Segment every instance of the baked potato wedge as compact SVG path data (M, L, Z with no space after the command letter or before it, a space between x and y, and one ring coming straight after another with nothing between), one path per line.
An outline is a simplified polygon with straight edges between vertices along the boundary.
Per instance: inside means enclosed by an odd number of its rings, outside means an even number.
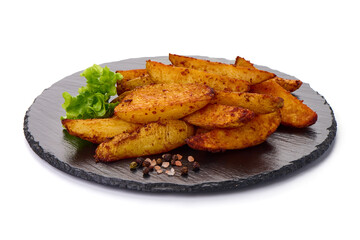
M120 81L117 85L117 91L118 95L119 95L127 91L133 90L134 89L140 86L143 86L148 85L154 83L148 74L144 74L146 75L138 77L125 81Z
M268 72L256 69L251 69L244 67L237 67L233 65L217 62L213 62L206 60L198 59L190 57L176 55L174 54L169 54L169 59L174 66L180 67L191 68L216 74L229 77L243 80L248 81L250 85L259 83L261 82L275 77L275 74Z
M300 80L285 79L285 78L276 77L272 79L275 81L282 87L286 90L290 92L294 92L296 90L300 88L303 82Z
M256 69L254 65L249 61L241 57L237 56L235 62L234 66L241 67L245 67L253 69Z
M246 122L252 119L255 114L251 111L247 109L240 107L223 105L219 104L209 104L201 109L183 118L183 120L191 124L199 127L208 129L217 128L229 128L240 127Z
M147 124L133 132L120 134L109 140L102 143L97 147L95 157L97 161L101 161L108 162L122 159L142 156L156 154L169 151L186 144L185 139L193 135L194 133L194 127L181 120L163 120L161 121Z
M196 111L208 104L214 96L214 90L205 85L193 84L180 84L173 83L169 84L153 84L139 87L131 91L117 106L114 112L116 116L125 121L139 123L145 123L157 121L161 119L179 119Z
M150 60L146 62L146 67L147 71L151 78L155 83L181 83L179 84L189 83L204 84L216 90L227 90L232 91L243 92L250 91L249 82L242 80L220 75L197 70L195 69L181 67L177 67L156 62Z
M145 69L133 69L131 70L117 70L116 73L118 73L122 74L123 78L122 81L125 81L139 77L144 76L147 74L147 70Z
M272 133L276 131L281 121L280 111L276 111L268 114L259 114L239 128L223 129L215 129L208 131L199 131L199 133L191 137L186 140L188 146L194 149L215 152L233 149L241 149L257 145L265 141Z
M274 77L276 78L273 78L277 83L285 89L291 92L295 91L296 90L301 87L302 83L302 81L298 80L292 80L279 77ZM249 61L243 58L238 56L236 58L234 66L241 67L245 67L253 69L256 69L256 67Z
M95 119L65 119L61 121L63 125L71 135L76 136L82 139L98 144L102 142L119 134L131 132L142 126L141 124L131 123L122 120L116 117L111 118Z
M252 92L265 94L269 94L276 97L281 97L284 101L284 106L280 109L282 118L281 123L283 125L299 128L307 127L313 124L317 121L317 113L315 112L301 101L294 96L288 91L283 88L274 80L271 80L252 86Z
M263 114L273 112L277 110L283 106L283 99L279 97L275 97L268 94L251 93L245 92L240 92L216 91L215 97L211 101L211 103L223 104L224 105L236 106L246 108L256 113Z
M117 94L119 95L125 91L132 90L130 89L124 89L124 84L130 80L140 78L148 76L146 69L134 69L130 70L117 70L116 73L118 73L122 74L123 78L123 79L117 81L117 86L116 84L117 90Z
M126 91L122 93L111 101L111 103L121 102L124 97L128 95L131 91Z

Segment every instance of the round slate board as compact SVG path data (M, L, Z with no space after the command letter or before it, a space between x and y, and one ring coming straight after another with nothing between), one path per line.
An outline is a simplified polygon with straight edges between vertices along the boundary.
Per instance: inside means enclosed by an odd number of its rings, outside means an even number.
M328 149L336 134L336 123L332 109L324 98L304 83L302 87L293 94L299 97L306 104L316 111L318 115L317 123L305 129L294 129L280 126L278 130L263 143L257 146L241 150L233 150L220 153L211 153L193 150L186 146L174 150L170 153L178 153L186 157L192 154L201 166L201 170L197 172L190 171L187 177L180 176L180 172L177 166L175 176L170 176L153 172L150 177L144 178L140 170L133 172L129 170L129 165L132 159L124 160L112 163L96 163L93 157L96 145L70 135L62 127L60 119L65 113L61 106L63 102L62 93L66 91L73 95L77 94L78 88L86 84L84 78L80 76L81 71L64 78L47 89L39 96L35 100L26 113L24 120L24 130L25 136L31 147L39 156L53 166L67 173L80 178L101 184L114 187L153 192L207 192L237 189L247 186L281 177L293 172L316 160ZM112 71L145 68L145 62L149 59L169 64L168 57L144 57L103 64L100 66L108 66ZM296 78L262 66L255 66L261 69L266 70L274 73L280 77L294 79ZM233 63L233 61L195 56L199 58L228 63Z

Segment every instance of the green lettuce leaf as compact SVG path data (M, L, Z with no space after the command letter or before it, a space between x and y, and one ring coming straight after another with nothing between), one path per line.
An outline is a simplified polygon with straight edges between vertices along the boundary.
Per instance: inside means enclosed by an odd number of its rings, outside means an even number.
M117 80L120 80L124 77L119 73L114 73L106 66L103 68L95 64L93 66L88 68L82 73L80 75L86 78L87 85L78 90L78 95L74 97L67 92L63 93L64 102L62 105L66 112L66 116L61 119L78 119L99 118L103 118L112 116L115 107L118 103L109 103L110 97L116 95L116 85Z

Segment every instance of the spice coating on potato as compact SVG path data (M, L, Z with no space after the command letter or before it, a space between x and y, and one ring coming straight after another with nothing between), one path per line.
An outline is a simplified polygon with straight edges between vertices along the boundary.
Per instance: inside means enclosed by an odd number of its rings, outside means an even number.
M276 78L273 78L279 85L288 91L292 92L296 90L301 87L302 83L302 81L298 80L294 80L286 79L278 77L274 77ZM246 67L254 69L256 69L255 67L250 61L246 60L245 59L238 56L235 61L235 62L234 66L241 67Z
M246 122L250 120L255 116L253 112L247 109L239 107L233 106L229 106L218 104L209 104L201 109L183 118L183 120L189 123L202 128L229 128L240 127Z
M241 92L250 91L249 82L242 80L219 75L198 70L189 68L171 66L149 60L146 63L146 67L149 74L152 80L156 83L194 83L207 85L215 90L225 90Z
M211 102L212 103L216 103L226 105L243 107L248 109L256 113L262 114L274 112L283 107L283 99L279 97L275 97L268 94L251 93L245 92L240 92L216 91L215 96Z
M226 64L218 62L213 62L206 60L199 59L171 54L169 54L169 59L173 65L180 67L192 68L195 69L230 77L247 81L251 84L256 84L261 82L275 77L275 74L265 71L243 67L237 67L230 64Z
M117 81L117 94L119 95L125 91L132 90L130 89L125 89L127 82L133 79L141 79L146 78L147 75L148 77L147 70L145 69L134 69L130 70L117 70L116 73L118 73L122 74L123 78L122 79ZM138 84L140 84L140 81L135 82ZM134 81L132 84L133 86L135 83Z
M196 84L177 84L173 83L171 84L153 84L137 88L131 91L120 103L115 109L115 115L121 119L130 122L141 123L145 123L157 121L161 119L179 119L194 112L208 104L214 96L214 90L208 86Z
M125 81L120 81L117 85L117 91L118 95L119 95L124 92L132 90L138 87L148 85L154 83L148 74L146 74L146 75L138 77Z
M249 68L256 69L253 64L249 61L241 57L237 56L235 62L234 66L241 67L245 67Z
M283 88L277 83L273 80L269 80L257 85L252 86L252 91L258 93L270 94L271 95L283 98L284 100L284 105L281 109L282 120L280 124L284 125L299 128L303 128L309 126L313 124L317 121L317 113L315 112L301 101L294 96L288 91Z
M122 120L116 117L111 118L97 119L65 119L61 121L63 125L71 135L76 136L82 139L98 144L108 139L113 137L118 134L135 131L135 130L143 125L140 124L130 123Z
M147 124L135 131L131 133L120 134L108 141L104 142L97 147L95 158L99 161L103 161L108 162L128 158L156 154L169 151L186 144L185 139L193 135L194 133L194 127L181 120L163 120L161 121Z
M147 74L147 70L145 69L134 69L130 70L117 70L116 73L118 73L122 74L123 77L122 81L126 81L131 79L139 77L144 76Z
M239 128L223 129L215 129L205 132L201 132L191 137L186 140L188 146L194 149L215 152L233 149L241 149L257 145L265 141L272 133L276 131L281 121L281 116L279 111L267 114L259 114Z
M111 103L114 103L121 102L124 97L128 95L131 91L126 91L122 93L112 100Z
M282 87L286 90L290 92L293 92L301 87L302 83L302 81L298 80L294 80L286 79L278 77L276 77L272 79L274 80Z

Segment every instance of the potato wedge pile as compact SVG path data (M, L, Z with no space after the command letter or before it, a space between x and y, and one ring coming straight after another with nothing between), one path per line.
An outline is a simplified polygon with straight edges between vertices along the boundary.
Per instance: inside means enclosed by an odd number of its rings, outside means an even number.
M215 152L233 149L241 149L257 145L265 141L277 129L280 124L297 128L307 127L315 123L317 119L317 114L291 93L301 87L302 81L279 78L275 74L258 69L250 62L238 56L233 64L227 64L172 54L169 54L170 65L148 60L146 64L146 69L124 70L116 71L122 74L124 78L116 83L118 96L112 102L119 102L114 111L114 116L106 119L66 119L61 122L70 134L94 143L99 144L95 152L95 160L109 162L123 159L163 153L174 149L186 144L193 149Z

